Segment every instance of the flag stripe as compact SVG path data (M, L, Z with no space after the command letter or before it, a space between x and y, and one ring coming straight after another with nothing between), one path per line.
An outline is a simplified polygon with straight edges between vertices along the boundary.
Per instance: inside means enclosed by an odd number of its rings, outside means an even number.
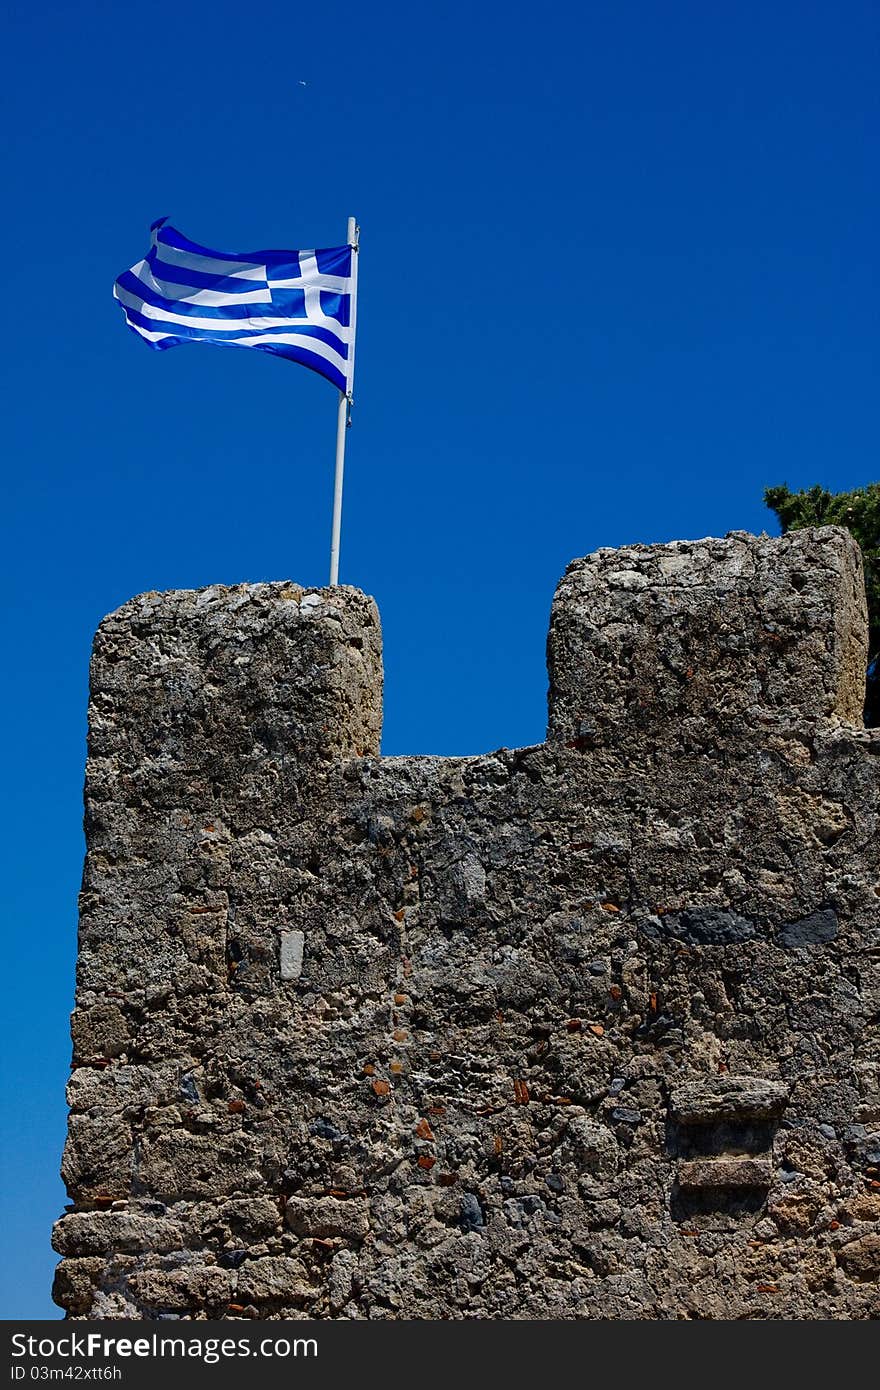
M179 251L157 242L153 248L157 259L168 264L214 276L235 277L253 280L264 280L266 276L266 262L225 261L218 258L202 254L195 254Z
M157 278L146 260L131 268L129 274L138 279L145 287L168 300L215 307L223 305L258 303L271 304L272 294L267 285L257 285L252 282L240 282L240 288L232 293L225 289L198 288L191 285ZM228 279L216 282L226 285L232 282Z
M117 281L114 292L121 304L157 319L217 333L223 333L283 328L300 323L330 329L344 347L349 331L334 319L328 319L322 312L299 316L293 314L277 315L255 313L250 305L233 305L222 308L203 307L180 300L168 300L149 292L142 282L126 271Z
M215 347L254 347L261 352L271 352L276 357L285 357L290 361L297 361L303 367L308 367L332 383L338 391L347 391L349 378L326 360L314 353L307 347L299 347L263 342L241 343L238 338L232 338L227 342L222 342L218 339L202 339ZM175 338L174 334L155 334L144 328L137 328L130 321L128 326L132 332L158 352L164 352L165 347L177 347L180 343L191 341L184 338Z
M184 267L162 259L157 254L157 248L152 247L145 258L145 262L157 279L192 289L211 288L232 294L246 294L260 288L266 280L263 267L259 267L246 275L242 272L237 274L222 275L212 272L203 272L191 267Z
M229 253L206 248L192 241L169 224L162 218L151 230L154 234L154 240L169 249L176 249L182 252L210 258L221 263L237 262L251 264L265 264L275 261L288 261L298 253L287 250L261 250L250 252Z
M315 351L313 341L306 339L303 343L280 340L271 335L258 336L250 335L251 341L243 342L239 337L225 340L198 337L179 337L175 334L153 331L145 326L140 326L129 320L129 329L155 350L164 350L187 341L204 341L216 346L253 348L270 352L301 364L323 376L342 392L347 390L347 377L344 364L340 367Z
M259 320L237 325L221 337L207 337L201 328L193 327L187 320L177 323L160 315L148 305L133 305L126 306L126 317L132 327L148 329L151 335L158 333L184 341L215 341L219 343L238 342L258 336L268 342L273 340L284 341L285 334L294 334L298 340L311 340L316 344L323 344L330 353L328 360L333 360L343 371L348 358L348 346L343 344L340 350L338 337L319 326L281 322L271 327L261 324Z

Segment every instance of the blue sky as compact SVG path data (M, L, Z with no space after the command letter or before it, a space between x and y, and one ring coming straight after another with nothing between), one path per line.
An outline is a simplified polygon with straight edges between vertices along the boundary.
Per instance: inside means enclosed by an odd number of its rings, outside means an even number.
M760 499L768 483L846 488L877 480L878 9L872 2L620 0L536 7L513 3L371 4L52 4L14 0L3 86L6 312L0 343L5 378L4 709L6 792L0 804L5 934L3 1073L4 1316L52 1317L50 1226L66 1200L57 1173L63 1139L79 879L87 669L91 636L101 617L138 591L288 577L309 586L327 581L335 399L326 381L281 359L194 345L152 354L125 327L110 292L115 274L145 254L150 222L165 214L192 239L222 250L339 244L350 212L362 223L357 397L347 474L340 577L378 598L386 641L386 752L468 753L540 741L545 719L544 639L552 591L568 560L599 546L775 528Z

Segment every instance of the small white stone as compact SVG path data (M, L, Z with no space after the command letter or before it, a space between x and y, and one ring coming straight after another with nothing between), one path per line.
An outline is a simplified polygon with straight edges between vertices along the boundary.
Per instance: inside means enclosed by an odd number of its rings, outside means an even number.
M645 575L638 571L621 569L608 572L606 576L606 581L609 585L629 591L647 588L650 582Z
M478 906L484 902L486 895L486 875L483 866L474 854L469 854L453 868L453 878L458 892L464 899L469 906Z
M299 978L302 970L304 943L304 933L300 930L293 930L280 933L280 972L282 980L293 980Z
M691 564L691 558L688 554L676 553L665 553L658 556L658 566L662 574L667 577L679 573Z
M300 601L300 609L308 611L320 607L323 601L321 594L305 594Z

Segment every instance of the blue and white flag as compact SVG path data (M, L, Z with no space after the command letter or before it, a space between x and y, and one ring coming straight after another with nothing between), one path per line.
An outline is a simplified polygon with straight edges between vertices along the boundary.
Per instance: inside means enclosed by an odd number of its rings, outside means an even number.
M308 251L262 251L234 254L209 250L188 240L162 218L151 226L151 248L146 257L118 277L113 292L124 312L129 327L155 349L161 350L190 341L258 349L280 355L318 372L345 394L351 391L353 357L352 316L352 248L348 246Z

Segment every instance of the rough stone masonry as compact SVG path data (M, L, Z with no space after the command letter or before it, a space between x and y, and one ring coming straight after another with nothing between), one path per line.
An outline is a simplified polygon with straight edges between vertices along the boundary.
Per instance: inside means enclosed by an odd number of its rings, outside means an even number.
M74 1318L349 1318L864 1319L880 1314L880 732L862 728L867 623L859 551L846 532L828 528L771 539L749 535L595 553L571 564L554 597L549 642L549 733L544 745L471 757L380 757L381 637L375 604L353 588L306 590L286 582L139 596L101 623L93 652L86 803L87 855L82 896L70 1125L63 1169L72 1204L56 1226L56 1299Z

